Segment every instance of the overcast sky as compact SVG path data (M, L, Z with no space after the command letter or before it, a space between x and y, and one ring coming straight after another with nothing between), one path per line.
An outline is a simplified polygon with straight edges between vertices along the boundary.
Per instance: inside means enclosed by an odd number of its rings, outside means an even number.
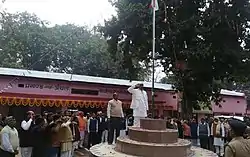
M115 10L110 4L107 0L7 0L0 8L2 9L6 9L7 12L13 13L18 12L22 12L26 11L30 13L34 13L43 20L50 21L51 25L58 24L73 23L77 25L87 25L91 27L99 23L103 23L105 19L109 19L111 16L116 14ZM157 81L158 80L166 75L161 72L163 68L156 68Z
M111 17L111 15L115 15L115 10L110 4L107 0L6 0L3 6L7 11L12 13L17 12L21 12L25 11L37 14L41 19L49 21L53 24L57 24L72 23L79 25L87 25L92 26L98 23L103 23L104 19L107 19Z

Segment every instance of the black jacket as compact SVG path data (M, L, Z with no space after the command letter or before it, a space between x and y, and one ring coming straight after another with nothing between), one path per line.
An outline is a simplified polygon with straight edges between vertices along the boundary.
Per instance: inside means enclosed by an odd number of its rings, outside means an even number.
M98 131L101 131L108 130L108 118L104 116L96 118L98 119Z

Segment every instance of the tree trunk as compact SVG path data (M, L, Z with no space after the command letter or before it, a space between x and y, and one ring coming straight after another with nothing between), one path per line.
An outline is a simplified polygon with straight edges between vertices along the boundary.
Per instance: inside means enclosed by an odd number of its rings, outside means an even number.
M192 110L193 112L192 102L188 100L187 96L186 98L186 94L187 93L183 92L183 96L181 104L181 115L183 119L188 119L192 118Z

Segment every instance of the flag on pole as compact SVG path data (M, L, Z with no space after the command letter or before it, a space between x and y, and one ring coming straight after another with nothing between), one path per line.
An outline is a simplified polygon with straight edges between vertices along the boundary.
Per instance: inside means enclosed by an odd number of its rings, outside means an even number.
M159 10L158 0L151 0L150 8L154 8L156 12L157 11Z

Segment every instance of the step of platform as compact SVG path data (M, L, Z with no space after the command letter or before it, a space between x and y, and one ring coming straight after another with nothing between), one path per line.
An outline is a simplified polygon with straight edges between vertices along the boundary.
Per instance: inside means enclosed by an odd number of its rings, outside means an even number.
M166 154L164 153L168 152L167 157L187 157L191 152L190 153L191 142L187 141L188 140L178 139L177 143L165 144L141 142L136 141L132 140L127 137L118 137L117 140L116 147L116 151L126 154L137 156L150 157L166 157Z
M94 146L90 148L91 156L89 157L140 157L138 156L130 155L119 152L115 150L115 145L101 144L99 144ZM211 151L206 150L198 147L191 147L191 152L189 156L186 157L219 157L216 154ZM168 153L164 153L164 157L171 157L175 157L175 155L173 156L169 156L169 154Z
M140 128L144 129L153 130L165 130L166 128L166 120L159 119L155 119L145 118L146 119L141 119L140 122Z
M131 140L143 142L158 143L163 143L167 144L169 143L173 143L177 142L178 138L178 131L176 130L171 129L159 130L151 130L139 128L133 127L129 127L128 132L129 137Z

